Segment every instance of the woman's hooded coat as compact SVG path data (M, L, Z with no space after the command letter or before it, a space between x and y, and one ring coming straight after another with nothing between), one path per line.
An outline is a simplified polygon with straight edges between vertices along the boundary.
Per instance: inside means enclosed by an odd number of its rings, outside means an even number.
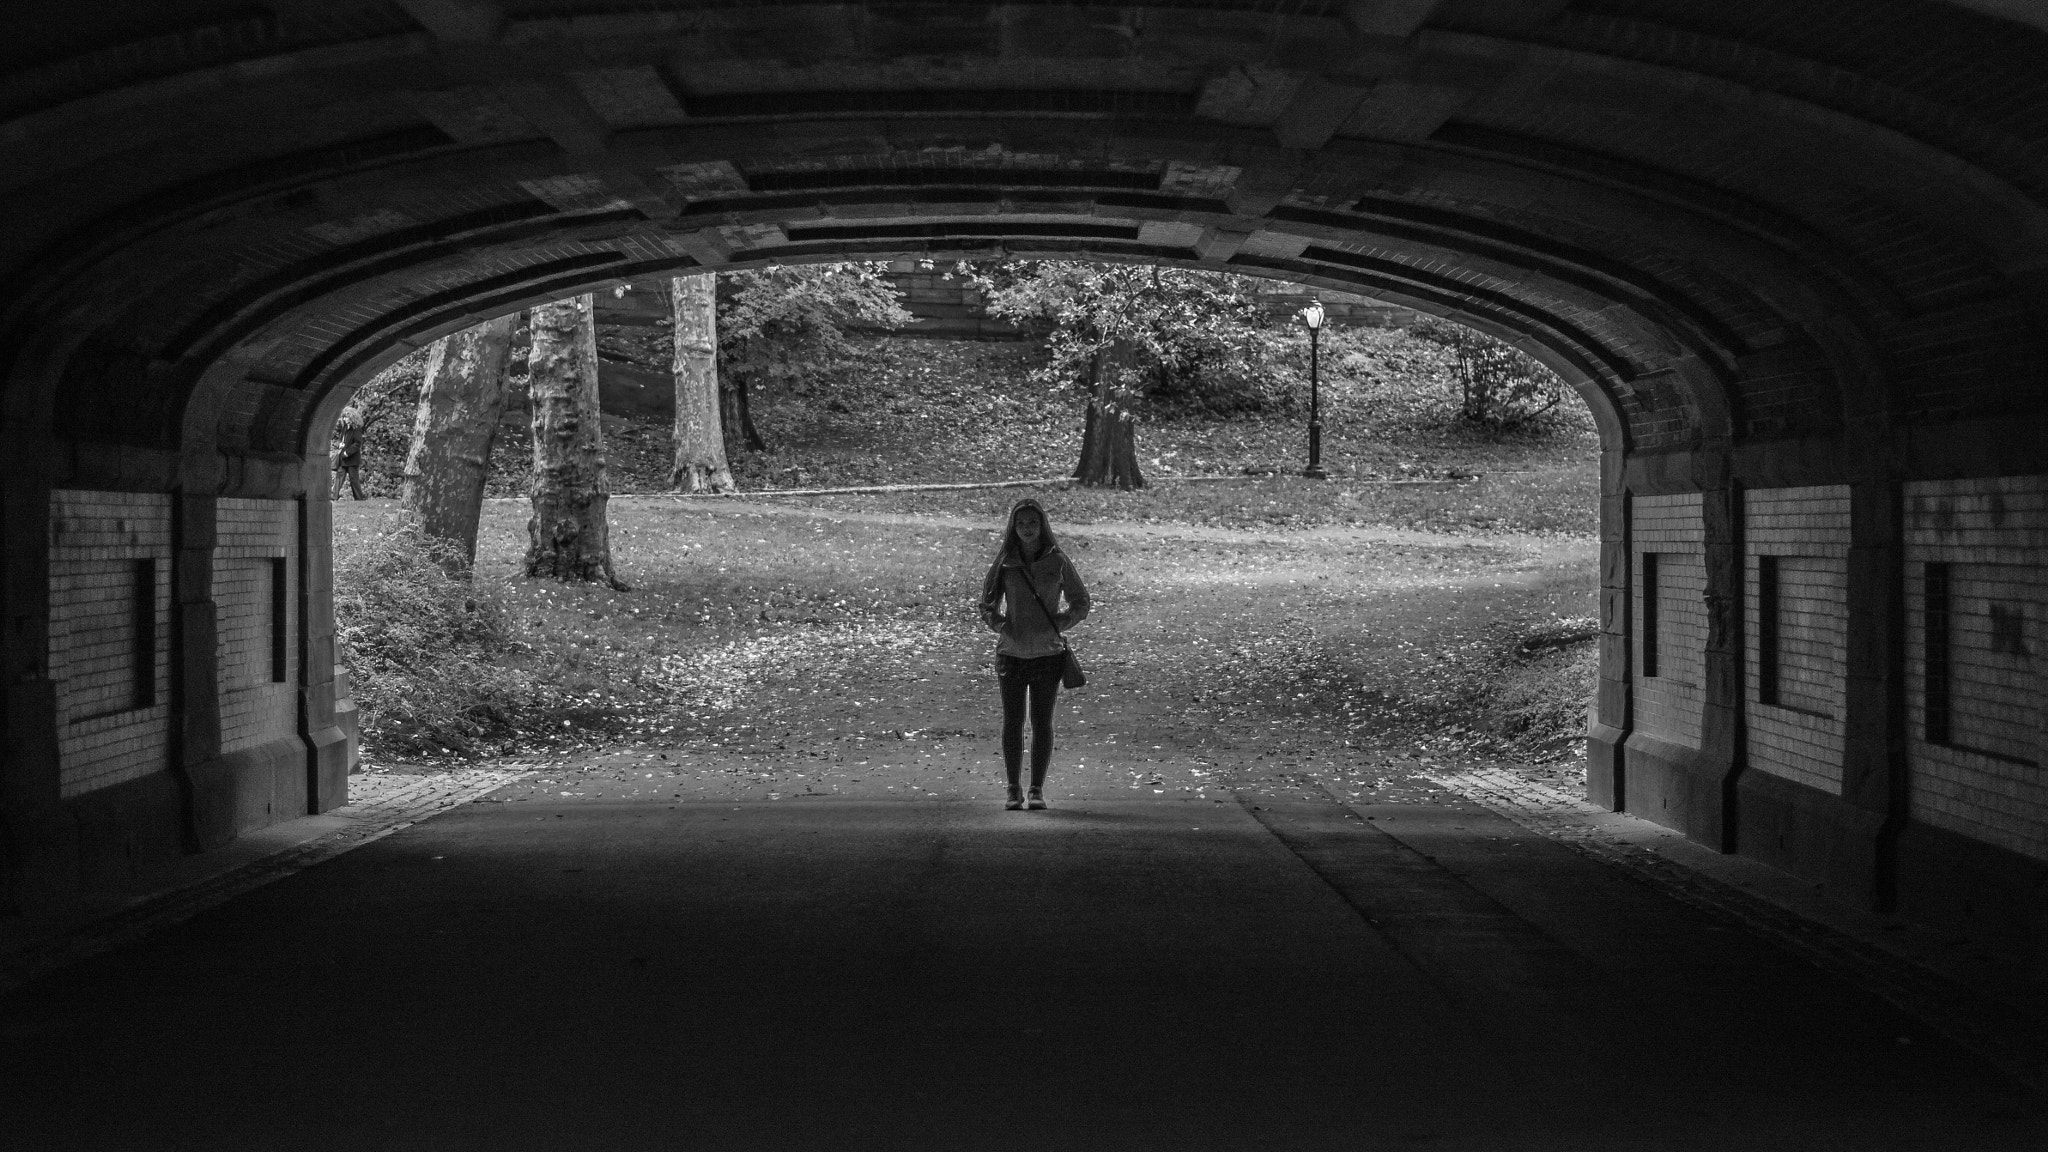
M1088 616L1091 598L1072 563L1059 547L1043 508L1035 500L1026 498L1012 507L1000 548L984 580L979 609L986 626L999 633L997 653L1023 659L1056 655L1066 647L1059 634ZM1036 560L1029 561L1016 531L1016 516L1025 509L1035 510L1040 517L1042 550ZM1067 607L1060 608L1063 593Z

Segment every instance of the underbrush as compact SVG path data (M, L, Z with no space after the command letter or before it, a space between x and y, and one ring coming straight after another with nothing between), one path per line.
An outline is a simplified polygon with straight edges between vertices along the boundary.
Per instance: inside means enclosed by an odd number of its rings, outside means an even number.
M449 574L461 559L458 546L423 534L415 517L392 511L365 530L338 536L335 567L335 635L349 665L352 693L360 711L367 752L398 756L478 755L504 751L541 731L601 723L603 716L549 683L523 658L532 648L512 639L507 604L497 589Z
M1483 732L1506 742L1513 751L1525 759L1544 761L1575 756L1585 735L1587 710L1598 683L1598 621L1590 617L1561 618L1502 637L1487 673L1475 679L1471 700Z
M336 629L361 714L366 752L378 759L431 763L542 749L585 749L636 739L675 742L732 730L740 714L760 711L762 686L792 679L817 687L834 681L852 663L907 658L965 620L960 591L986 560L985 534L956 532L877 535L852 526L789 525L652 504L613 504L611 531L615 562L634 591L524 577L525 502L493 499L484 503L473 582L448 576L446 549L390 504L337 506L335 520Z

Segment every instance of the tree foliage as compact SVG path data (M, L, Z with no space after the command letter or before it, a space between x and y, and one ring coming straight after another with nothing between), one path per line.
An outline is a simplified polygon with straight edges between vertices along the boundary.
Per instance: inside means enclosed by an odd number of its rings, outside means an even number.
M1415 327L1414 333L1443 347L1452 355L1452 373L1460 390L1459 421L1496 435L1527 430L1550 419L1568 395L1568 386L1543 364L1513 346L1475 329L1443 321L1431 321Z
M1219 416L1287 411L1293 407L1301 373L1289 362L1300 332L1291 332L1264 307L1257 279L1222 273L1063 261L1039 261L1005 266L980 275L992 315L1045 331L1049 359L1041 377L1051 382L1071 382L1089 393L1078 478L1084 483L1142 486L1135 462L1134 437L1140 398L1164 408ZM1127 467L1108 463L1129 458Z
M846 331L852 327L892 330L911 323L913 317L899 305L899 294L883 275L887 265L879 262L845 262L737 271L724 274L717 315L721 416L728 453L737 453L742 447L762 452L768 446L751 420L751 392L754 387L800 388L848 363L854 356Z
M1097 357L1119 341L1129 341L1137 353L1123 397L1126 404L1141 396L1163 406L1217 415L1288 411L1300 384L1289 360L1302 335L1270 316L1259 298L1260 280L1226 273L1061 261L1032 261L976 271L993 315L1045 331L1049 357L1046 378L1089 386Z
M901 306L897 290L884 277L887 265L880 262L847 262L736 271L724 274L717 319L721 371L744 379L751 386L799 386L818 374L839 367L854 354L847 337L848 328L897 330L914 320Z

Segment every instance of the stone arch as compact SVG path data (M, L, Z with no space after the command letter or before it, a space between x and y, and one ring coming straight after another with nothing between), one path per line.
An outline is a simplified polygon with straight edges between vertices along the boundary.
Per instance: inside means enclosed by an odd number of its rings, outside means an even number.
M1603 425L1607 669L1592 746L1595 793L1720 846L1752 851L1878 900L1988 850L2014 875L2048 876L2048 798L2005 797L2007 816L1913 790L1957 767L1911 743L1907 627L1916 499L1962 501L2048 473L2039 426L2048 391L2048 175L2037 108L2048 93L2048 23L2003 0L1898 0L1875 9L1841 0L1435 0L1159 0L1155 4L810 5L399 0L347 9L169 3L37 31L18 45L1 92L0 429L5 466L7 742L32 751L6 769L9 827L142 826L78 814L93 806L178 807L176 839L205 844L281 812L238 809L217 736L214 571L221 512L292 506L301 542L324 532L314 449L348 386L411 347L494 313L638 275L832 257L1038 255L1226 269L1364 292L1513 338L1579 387ZM65 763L64 678L51 671L53 568L94 493L154 510L174 571L179 737L154 753L169 768L78 791ZM1846 709L1819 786L1773 772L1744 684L1746 524L1809 489L1841 504L1844 613L1869 640L1841 657ZM1629 654L1643 509L1692 527L1704 590L1699 688L1678 728L1659 736ZM321 807L335 787L315 651L324 590L301 550L299 716L271 753L280 804ZM16 890L49 869L15 863Z

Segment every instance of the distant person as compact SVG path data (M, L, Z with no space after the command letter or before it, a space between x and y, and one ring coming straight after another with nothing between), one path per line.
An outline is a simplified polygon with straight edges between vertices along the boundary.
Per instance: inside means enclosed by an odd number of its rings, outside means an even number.
M357 501L365 499L360 480L360 468L365 428L361 414L351 409L344 412L336 426L341 442L333 451L332 462L334 482L330 499L338 499L345 481Z
M1040 504L1027 497L1012 508L1002 544L986 576L979 606L984 623L999 633L995 659L1003 709L1002 747L1008 792L1006 809L1044 809L1043 788L1053 746L1052 713L1069 662L1066 644L1060 633L1089 615L1090 597L1072 562L1058 546ZM1028 704L1032 733L1032 760L1028 800L1020 785L1024 722ZM1062 594L1068 607L1059 610Z

